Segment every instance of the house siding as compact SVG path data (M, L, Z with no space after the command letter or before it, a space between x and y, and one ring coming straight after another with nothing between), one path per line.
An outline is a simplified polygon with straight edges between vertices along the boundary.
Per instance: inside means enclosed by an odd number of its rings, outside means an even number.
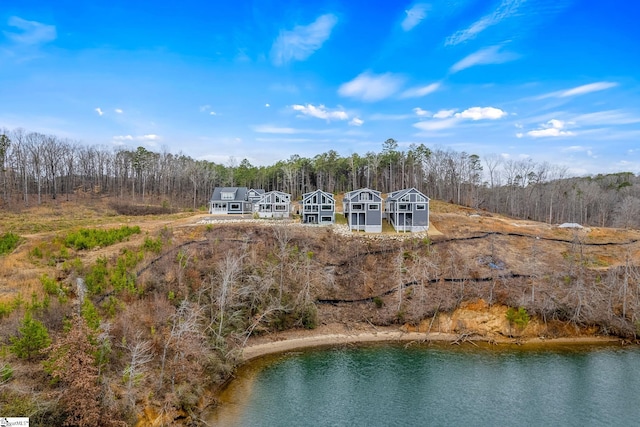
M385 201L385 214L388 220L396 231L411 232L419 232L428 231L429 225L429 198L419 191L414 188L410 188L390 193ZM418 206L424 206L424 209L418 209Z
M314 224L325 225L335 223L335 199L332 194L317 189L316 191L304 194L302 201L302 222L308 224Z

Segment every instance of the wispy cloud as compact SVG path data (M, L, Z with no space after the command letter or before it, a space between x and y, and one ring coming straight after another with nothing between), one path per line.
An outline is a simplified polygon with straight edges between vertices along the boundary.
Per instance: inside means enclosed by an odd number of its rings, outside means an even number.
M281 127L270 125L258 125L253 127L254 131L259 133L278 134L293 134L297 133L295 128L287 127Z
M114 112L118 114L122 114L124 113L122 109L118 108L114 109Z
M451 117L455 114L456 110L455 109L451 109L449 110L440 110L432 116L434 117L432 118L441 119L445 119Z
M101 108L97 107L99 108L95 108L94 111L96 111L96 113L100 116L102 116L104 113Z
M15 43L26 45L37 45L46 43L55 40L57 35L55 26L45 24L35 21L29 21L16 16L11 16L8 21L8 25L17 29L19 32L7 31L3 31L4 35Z
M422 108L418 107L417 107L413 109L413 110L416 115L420 117L427 117L431 115L431 113L427 110L423 110Z
M286 64L294 60L301 61L305 60L321 47L326 40L330 37L331 32L337 21L337 17L332 14L327 14L319 16L312 24L304 26L297 26L292 30L283 30L274 42L271 51L271 58L273 63L278 66Z
M430 5L423 3L418 3L414 5L414 6L407 10L404 11L406 15L401 24L402 29L405 31L410 31L422 21L427 15L427 13L430 9Z
M432 116L432 120L427 120L416 123L413 126L422 130L431 131L441 130L451 128L465 121L496 120L503 118L508 114L505 111L494 107L472 107L456 114L454 109L448 110L440 110Z
M340 120L347 120L349 117L347 113L344 110L338 109L331 110L326 108L324 105L315 106L311 104L301 105L296 104L292 106L292 109L299 112L304 115L317 118L322 119L329 121L333 119Z
M529 131L525 134L534 138L545 137L554 137L575 136L575 133L567 130L562 130L566 128L566 123L561 120L553 119L542 125L540 128L535 130Z
M640 123L640 116L623 110L618 109L616 110L608 110L577 115L572 117L571 120L577 123L581 124L594 126L595 125L601 126L612 125L624 125Z
M411 98L422 97L432 93L436 91L440 88L441 84L437 82L424 86L413 87L406 90L399 96L402 98Z
M544 99L554 97L559 98L563 98L575 96L582 95L594 92L601 91L615 87L619 85L617 82L602 81L583 85L575 87L570 89L552 92L537 97L537 99Z
M480 33L485 30L516 14L518 9L521 4L525 3L526 0L503 0L502 2L494 12L480 19L467 28L456 32L445 40L445 45L456 45L474 38Z
M364 122L362 119L355 117L349 122L349 125L354 126L360 126L365 123Z
M341 96L356 98L370 102L378 101L389 97L395 94L400 89L404 82L404 79L391 73L380 74L378 75L367 72L364 72L351 81L341 85L338 92Z
M456 73L465 69L478 65L499 64L511 61L519 58L521 56L512 52L501 52L502 46L500 45L495 45L480 50L471 54L454 64L450 69L450 73Z
M135 141L144 143L149 146L157 146L156 142L162 139L158 135L154 134L148 134L136 136L130 135L121 135L113 137L113 142L118 145L122 145L127 142L131 142Z

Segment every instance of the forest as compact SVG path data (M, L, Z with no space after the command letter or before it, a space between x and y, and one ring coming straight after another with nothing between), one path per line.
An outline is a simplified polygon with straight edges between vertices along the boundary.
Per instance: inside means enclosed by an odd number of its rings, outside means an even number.
M141 146L134 150L123 147L94 146L50 135L18 129L0 129L0 197L4 208L17 208L37 205L48 199L74 200L78 198L106 196L142 204L160 204L178 209L189 208L195 210L207 204L215 186L241 186L289 192L297 200L304 193L318 188L333 193L340 193L359 188L368 187L385 193L408 187L415 187L431 198L510 216L555 224L569 222L592 226L640 227L640 178L631 171L582 177L569 176L566 168L532 159L514 160L495 155L481 156L444 148L413 144L405 148L392 138L381 142L381 151L343 156L332 150L307 158L296 155L267 166L254 166L246 158L239 162L232 158L225 164L194 159L183 153L171 153L166 148L157 153Z

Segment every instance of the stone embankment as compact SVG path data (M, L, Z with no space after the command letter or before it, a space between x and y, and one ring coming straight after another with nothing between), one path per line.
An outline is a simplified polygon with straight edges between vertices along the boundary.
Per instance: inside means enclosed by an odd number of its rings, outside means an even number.
M429 238L429 232L401 233L375 233L355 232L350 230L347 224L320 225L312 224L303 224L294 220L284 219L262 219L235 217L228 218L210 217L198 221L197 224L207 225L238 224L252 224L264 226L272 226L303 227L307 228L328 227L336 234L346 237L360 237L375 240L395 240L418 239Z

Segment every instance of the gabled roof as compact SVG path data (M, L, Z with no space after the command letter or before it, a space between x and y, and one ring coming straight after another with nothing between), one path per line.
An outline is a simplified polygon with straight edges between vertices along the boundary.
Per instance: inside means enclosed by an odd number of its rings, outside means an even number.
M261 195L265 193L265 190L263 189L252 189L254 188L250 189L249 188L248 193L249 193L253 192L257 194L257 195Z
M426 198L426 200L430 200L428 197L418 190L413 187L411 188L399 190L389 193L388 192L387 199L389 201L393 201L398 200L404 196L411 193L416 194L418 194Z
M335 203L335 199L333 195L333 194L317 189L317 190L310 192L304 193L302 197L302 203L310 199L313 195L318 194L322 195L328 198L333 202Z
M290 202L291 196L289 193L287 193L280 191L275 190L268 192L261 195L260 202L258 203L272 203L273 197L276 196L283 196L288 200L286 201Z
M368 192L374 195L376 199L375 201L382 201L381 192L379 191L366 188L362 188L362 189L355 190L345 193L343 201L344 200L350 202L358 202L357 196L361 194L362 193Z
M227 201L247 201L247 191L248 191L247 187L215 187L210 201L222 201L221 193L233 193L235 197L231 200L224 200Z

